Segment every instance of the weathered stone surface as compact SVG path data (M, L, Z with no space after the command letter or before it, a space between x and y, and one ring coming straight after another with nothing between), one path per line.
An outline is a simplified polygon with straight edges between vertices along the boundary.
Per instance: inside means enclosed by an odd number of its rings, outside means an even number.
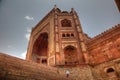
M120 79L120 58L116 59L92 67L92 72L95 79L101 79L101 80L119 80ZM109 69L112 68L114 70L110 72L107 72L109 68ZM115 78L118 78L118 79L115 79ZM111 78L111 77L113 77ZM112 79L113 78L113 79Z
M87 44L88 51L90 55L89 54L90 64L94 64L93 65L102 63L108 61L115 59L120 58L120 24L119 24L114 27L106 31L105 31L102 33L93 38L90 38L92 39L88 41Z
M35 63L33 62L27 61L20 59L19 59L15 57L10 56L5 54L0 53L0 80L68 80L65 75L62 75L61 73L61 75L57 73L57 69L55 68L54 68L40 64Z
M79 65L76 67L61 67L63 68L58 67L59 73L60 74L64 74L65 76L66 71L69 70L70 74L69 73L69 77L74 79L75 80L94 80L94 76L93 78L91 68L89 65Z

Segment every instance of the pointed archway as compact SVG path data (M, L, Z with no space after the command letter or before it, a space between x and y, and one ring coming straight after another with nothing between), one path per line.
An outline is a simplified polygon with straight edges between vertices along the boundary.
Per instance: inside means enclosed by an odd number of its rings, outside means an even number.
M47 64L47 60L48 50L48 33L44 32L43 34L42 32L35 42L33 47L32 54L33 61L38 62L36 63L40 63Z
M65 64L67 65L74 64L78 64L77 51L77 49L73 46L70 45L64 48L64 54Z

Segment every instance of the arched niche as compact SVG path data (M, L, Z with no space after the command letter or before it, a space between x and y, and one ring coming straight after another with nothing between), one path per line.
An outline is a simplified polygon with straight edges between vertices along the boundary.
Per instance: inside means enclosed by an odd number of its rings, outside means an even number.
M116 71L112 68L109 68L105 71L108 73L114 72Z
M77 51L77 49L73 46L69 45L65 47L64 50L64 56L65 64L67 65L74 64L78 64Z
M109 78L113 78L113 79L118 77L117 73L114 68L110 67L112 68L108 68L106 71L107 74Z
M67 19L63 19L61 22L62 27L71 27L71 21Z
M40 63L47 64L47 60L48 50L48 33L46 32L42 33L41 33L34 43L32 53L32 57L35 62Z

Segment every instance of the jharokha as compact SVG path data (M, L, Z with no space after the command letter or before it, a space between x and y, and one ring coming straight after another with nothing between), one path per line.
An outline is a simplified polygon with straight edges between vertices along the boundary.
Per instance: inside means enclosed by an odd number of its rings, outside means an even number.
M26 57L26 61L32 62L40 65L42 64L45 66L51 67L57 69L58 76L60 74L66 75L66 71L69 71L69 80L118 80L120 76L120 24L117 25L93 38L90 38L87 34L83 32L81 24L78 16L75 10L72 8L70 12L65 11L61 11L60 9L55 6L37 25L33 28L31 34ZM54 79L57 80L59 79Z

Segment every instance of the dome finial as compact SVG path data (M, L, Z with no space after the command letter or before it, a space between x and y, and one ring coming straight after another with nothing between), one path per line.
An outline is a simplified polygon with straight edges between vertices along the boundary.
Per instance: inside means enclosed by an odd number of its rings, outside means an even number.
M56 3L54 6L54 9L57 9Z
M74 12L74 8L71 8L71 11Z

